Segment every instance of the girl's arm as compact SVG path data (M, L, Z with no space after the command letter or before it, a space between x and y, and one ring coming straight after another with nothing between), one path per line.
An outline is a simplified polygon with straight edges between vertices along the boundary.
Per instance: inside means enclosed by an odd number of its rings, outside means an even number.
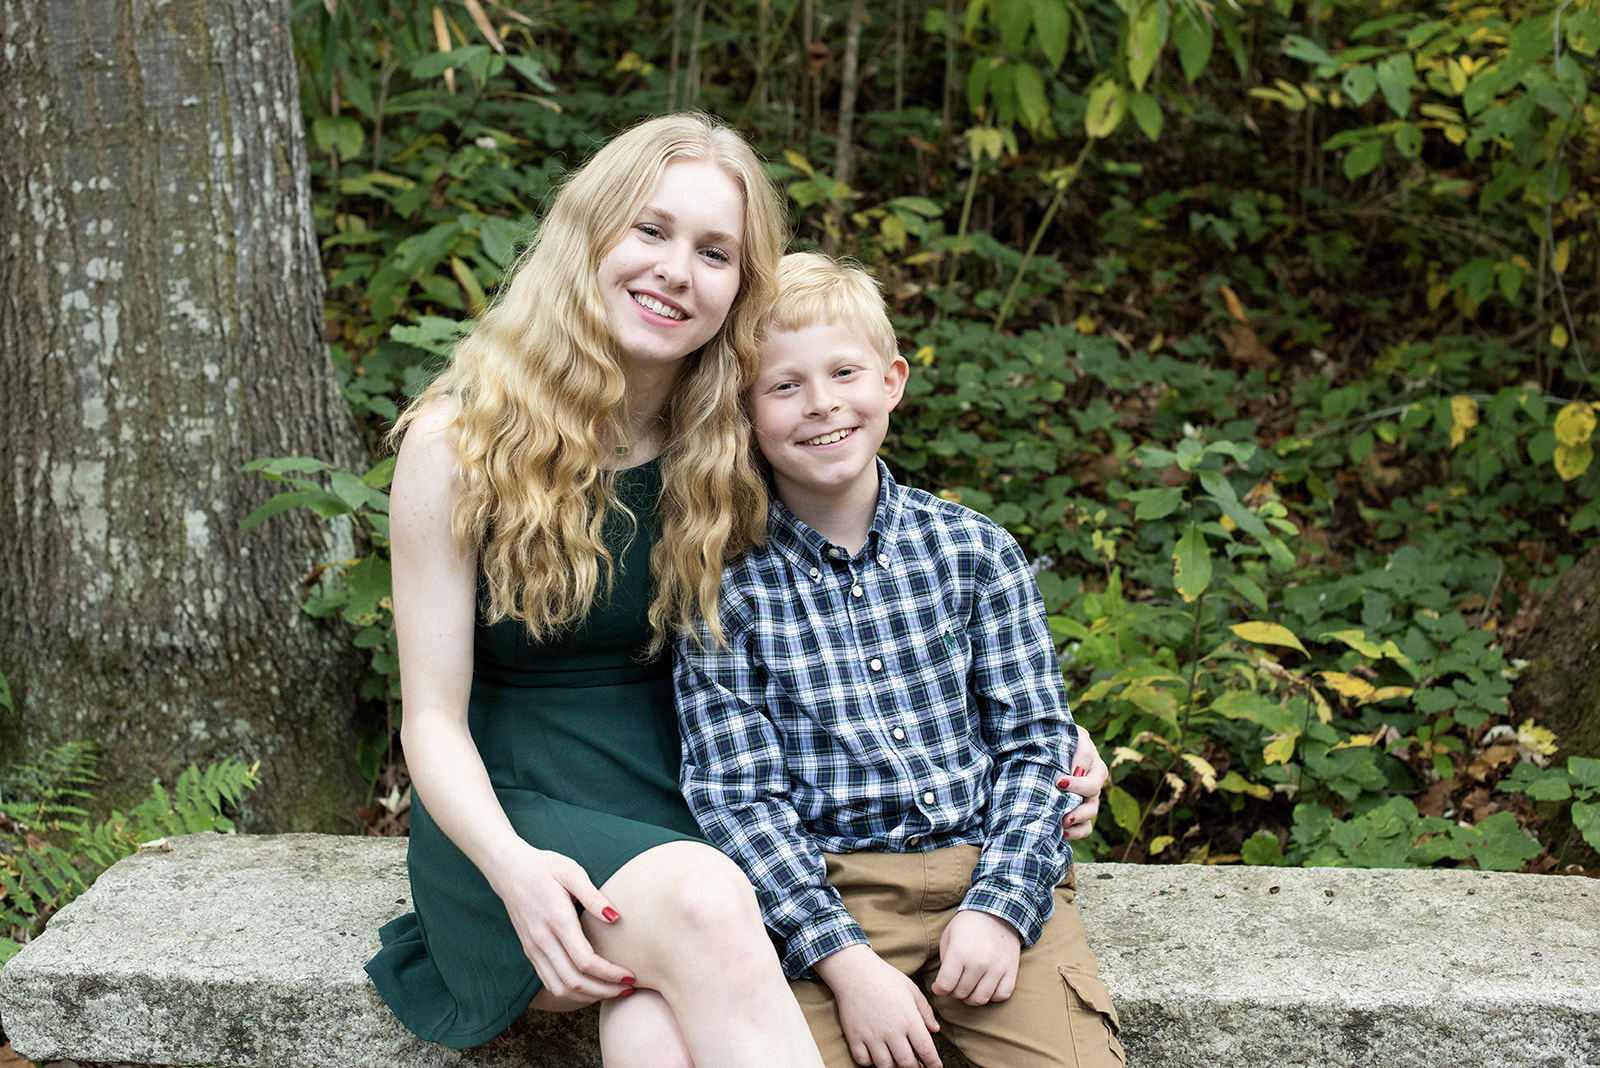
M449 522L462 488L456 474L456 453L449 427L455 415L455 401L445 397L431 403L410 426L399 453L390 497L394 611L405 705L402 740L412 781L436 823L475 865L504 902L525 952L543 981L542 1007L569 1007L620 994L632 984L626 970L596 955L581 928L573 899L597 917L613 922L617 914L576 862L559 854L534 848L518 836L499 803L468 728L468 703L471 690L477 572L474 556L456 544Z

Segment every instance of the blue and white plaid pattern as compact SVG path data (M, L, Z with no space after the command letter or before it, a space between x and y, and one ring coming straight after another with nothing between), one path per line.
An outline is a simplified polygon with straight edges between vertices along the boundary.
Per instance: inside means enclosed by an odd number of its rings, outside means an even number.
M1052 911L1052 890L1072 860L1061 831L1067 796L1054 785L1076 746L1062 678L1038 589L1018 545L1004 529L969 509L896 484L880 461L879 507L865 547L851 559L773 500L767 542L727 569L722 585L722 620L730 647L721 651L680 640L674 677L683 737L682 786L707 837L741 864L756 887L766 923L780 941L786 974L798 978L823 956L866 939L825 879L824 852L910 852L981 843L982 857L963 905L1002 917L1031 945Z

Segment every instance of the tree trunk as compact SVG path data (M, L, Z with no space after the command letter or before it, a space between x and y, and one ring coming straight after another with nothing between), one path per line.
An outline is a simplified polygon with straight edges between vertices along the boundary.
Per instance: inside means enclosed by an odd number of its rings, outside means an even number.
M1528 662L1514 686L1510 699L1518 721L1528 716L1555 733L1558 747L1554 760L1563 766L1571 756L1600 757L1600 549L1595 549L1563 575L1540 610L1537 623L1512 651L1516 657ZM1541 807L1547 819L1540 824L1541 839L1560 863L1578 863L1590 868L1600 867L1600 858L1574 829L1564 810L1557 814L1555 803Z
M0 589L0 668L12 682L15 710L0 709L0 765L27 759L48 744L76 738L101 743L107 799L120 804L191 762L231 757L260 762L263 786L248 797L247 826L262 829L331 829L358 794L353 758L360 662L345 635L316 623L297 608L298 587L317 562L349 555L349 535L292 512L242 535L238 524L272 489L239 466L261 456L308 455L359 468L363 453L328 360L321 316L323 285L310 212L306 156L286 0L0 0L3 153L0 157Z
M852 177L853 124L858 90L860 39L865 15L864 0L852 0L848 13L846 27L846 38L841 79L841 94L834 174L834 181L847 186Z

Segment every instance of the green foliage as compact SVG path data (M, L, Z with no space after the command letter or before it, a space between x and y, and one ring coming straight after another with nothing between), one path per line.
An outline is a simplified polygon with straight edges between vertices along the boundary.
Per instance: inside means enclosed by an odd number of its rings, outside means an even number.
M88 743L68 743L47 749L36 763L6 769L0 776L0 966L21 948L21 944L41 931L49 917L92 884L99 873L151 841L165 836L234 829L223 811L237 804L244 792L258 784L255 768L228 760L202 769L190 765L169 790L158 781L152 782L150 794L127 814L116 811L98 821L91 816L99 755Z
M392 579L388 553L389 523L389 487L396 460L391 456L380 460L360 476L308 457L264 458L247 463L242 470L257 473L270 482L287 482L297 488L276 494L242 521L240 529L248 529L289 509L305 507L324 520L348 519L367 551L355 558L321 566L307 579L302 607L313 618L339 618L352 629L355 647L368 651L368 673L361 690L362 699L384 703L388 713L384 727L367 730L357 744L357 768L369 784L369 796L374 788L393 732L399 728L400 698L399 655L393 627ZM326 476L326 485L315 479L298 477L307 474Z
M326 317L344 391L373 440L492 294L561 174L634 118L693 102L739 122L788 196L796 242L858 257L884 282L913 371L885 452L905 478L1002 521L1033 557L1077 713L1116 766L1092 852L1134 859L1515 867L1529 861L1535 803L1568 805L1582 828L1597 804L1573 770L1534 773L1556 740L1506 746L1513 664L1502 645L1570 561L1600 542L1600 375L1591 365L1600 323L1592 298L1600 261L1596 72L1600 3L1522 0L1511 4L1146 0L971 0L949 21L942 3L873 14L865 28L850 182L814 161L835 159L842 5L737 4L705 10L485 0L481 10L367 0L296 3L294 27L313 162L313 200L330 286ZM361 476L279 459L257 469L291 485L250 521L296 506L351 519L370 549L313 577L307 609L344 619L374 656L370 698L398 699L387 597L385 468ZM363 741L362 768L374 774L387 738Z

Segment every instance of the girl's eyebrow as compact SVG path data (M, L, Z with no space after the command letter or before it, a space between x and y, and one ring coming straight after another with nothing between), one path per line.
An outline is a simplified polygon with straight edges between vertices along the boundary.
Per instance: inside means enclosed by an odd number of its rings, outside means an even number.
M719 230L705 232L703 239L719 244L727 244L740 247L741 242L738 236ZM660 220L669 224L676 224L678 220L674 213L665 209L653 205L647 204L641 209L641 215L651 215Z

